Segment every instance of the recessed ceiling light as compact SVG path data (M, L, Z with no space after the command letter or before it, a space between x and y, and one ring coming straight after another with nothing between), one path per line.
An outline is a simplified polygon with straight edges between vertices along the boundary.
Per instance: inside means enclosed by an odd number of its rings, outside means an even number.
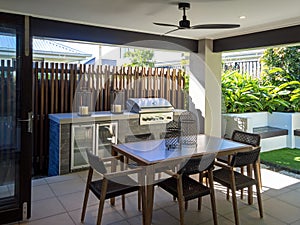
M241 16L238 18L242 19L246 19L246 16Z

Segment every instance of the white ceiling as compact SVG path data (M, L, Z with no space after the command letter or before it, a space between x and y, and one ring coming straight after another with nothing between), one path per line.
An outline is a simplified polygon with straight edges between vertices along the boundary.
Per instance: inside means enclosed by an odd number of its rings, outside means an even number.
M169 23L177 25L182 16L182 11L178 10L177 1L173 0L0 0L0 11L18 13L29 15L42 18L52 19L113 28L157 34L162 34L172 29L153 25L153 22ZM197 39L210 38L212 39L238 35L295 25L300 25L300 0L183 0L191 3L191 9L187 11L187 16L192 25L210 23L238 23L242 27L228 30L182 30L169 34L169 36ZM246 16L246 19L240 19L239 16Z

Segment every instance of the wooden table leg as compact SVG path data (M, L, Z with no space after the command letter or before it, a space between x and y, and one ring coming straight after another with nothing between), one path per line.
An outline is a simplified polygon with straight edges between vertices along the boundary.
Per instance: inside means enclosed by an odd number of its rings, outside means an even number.
M154 174L152 166L148 166L146 169L146 178L145 191L145 195L143 196L145 201L145 203L143 203L145 208L145 211L143 208L143 216L145 217L144 221L144 225L151 225L152 221L153 202L154 194L154 183L153 185L154 179Z

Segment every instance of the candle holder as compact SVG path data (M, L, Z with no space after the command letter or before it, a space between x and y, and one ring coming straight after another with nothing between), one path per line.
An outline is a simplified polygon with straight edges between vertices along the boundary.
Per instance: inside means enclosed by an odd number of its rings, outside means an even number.
M174 149L178 148L179 144L178 139L178 134L176 133L170 132L166 132L165 135L165 144L166 150L176 150Z
M189 145L193 146L194 144L196 147L197 143L197 120L195 115L191 112L187 111L188 112L184 112L179 116L179 120L180 140L180 144L183 145Z
M174 120L170 122L166 125L166 131L164 135L166 149L169 150L173 150L177 148L178 148L179 144L179 139L178 141L179 136L179 132L178 123Z
M116 90L110 92L110 96L111 110L110 108L111 113L118 114L120 114L124 112L124 91Z
M91 91L90 91L86 88L81 88L80 90L76 92L76 109L78 109L78 115L81 116L90 116L91 114L91 99L92 95Z

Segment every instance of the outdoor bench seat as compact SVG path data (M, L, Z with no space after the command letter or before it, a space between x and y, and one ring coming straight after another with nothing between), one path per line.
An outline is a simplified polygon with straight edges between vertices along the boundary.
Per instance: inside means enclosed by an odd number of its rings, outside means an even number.
M295 137L296 136L300 136L300 129L295 129L294 132Z
M286 129L279 128L268 126L262 126L264 127L259 127L253 128L253 133L258 134L262 137L260 138L263 139L274 137L286 135L288 135L288 130ZM299 132L300 134L300 129Z

